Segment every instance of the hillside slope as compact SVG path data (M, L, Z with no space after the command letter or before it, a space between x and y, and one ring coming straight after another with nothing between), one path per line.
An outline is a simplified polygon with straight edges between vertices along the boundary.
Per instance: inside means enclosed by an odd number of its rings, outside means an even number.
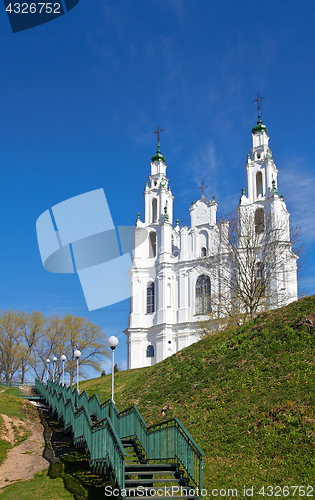
M210 492L214 488L238 488L238 497L245 487L254 486L254 498L264 498L260 493L262 485L313 485L315 494L315 406L314 402L315 386L314 350L315 344L315 295L260 316L234 331L228 331L202 340L152 367L122 372L115 375L115 401L120 411L135 403L148 424L174 417L179 418L206 454L204 469L205 486ZM86 389L90 397L95 391L103 402L111 395L111 375L83 382L81 388ZM170 408L163 412L165 406Z

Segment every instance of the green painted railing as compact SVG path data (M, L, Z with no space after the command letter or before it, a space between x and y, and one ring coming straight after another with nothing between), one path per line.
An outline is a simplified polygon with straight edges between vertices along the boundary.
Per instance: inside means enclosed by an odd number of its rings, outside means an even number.
M11 395L15 395L21 398L32 399L39 399L38 395L36 393L35 389L34 384L30 383L24 383L24 384L17 382L0 382L0 391L4 392Z
M121 442L122 438L133 437L140 443L147 461L162 462L173 461L182 465L190 478L201 491L203 487L203 452L177 418L171 419L148 427L135 405L119 413L113 401L109 400L102 404L95 393L90 399L85 391L79 395L77 391L52 381L46 383L36 380L35 386L45 399L53 411L57 413L58 417L63 419L65 429L72 429L75 443L85 445L92 466L95 470L109 474L110 469L114 471L116 486L121 489L125 489L125 465L124 458L126 454ZM95 414L99 420L93 424L91 418Z

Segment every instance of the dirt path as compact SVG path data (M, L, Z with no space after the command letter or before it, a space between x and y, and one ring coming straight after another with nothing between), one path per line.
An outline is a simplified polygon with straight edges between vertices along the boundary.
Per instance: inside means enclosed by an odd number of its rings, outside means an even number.
M13 425L20 425L20 421L17 420L19 419L13 419L4 414L1 414L1 416L5 425L6 429L6 434L1 434L1 438L8 441L13 447L14 441L14 434Z
M32 418L22 422L17 419L10 418L5 415L1 415L7 428L7 434L1 438L8 439L12 445L14 442L14 432L13 425L18 426L22 424L32 433L28 438L19 445L9 450L6 460L0 466L0 494L3 487L18 480L26 480L32 478L34 474L41 471L49 466L49 461L43 457L43 453L45 445L44 434L44 428L40 421L40 418L33 415Z

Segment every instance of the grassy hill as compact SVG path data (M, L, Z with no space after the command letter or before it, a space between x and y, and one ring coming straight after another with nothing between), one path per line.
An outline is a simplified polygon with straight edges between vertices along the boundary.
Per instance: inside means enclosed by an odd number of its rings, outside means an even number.
M315 377L314 357L315 347L315 296L311 296L272 312L262 314L237 330L225 332L202 340L152 367L120 372L115 376L115 401L120 411L135 403L148 424L175 417L179 418L206 454L204 468L204 483L207 490L237 488L240 494L244 487L254 486L254 498L264 498L257 494L263 485L306 485L315 483ZM81 389L86 389L90 397L95 391L103 402L111 395L111 375L81 383ZM163 416L162 409L167 405L170 409Z
M3 392L0 392L0 413L8 416L9 417L16 417L23 420L25 416L23 412L23 400L14 396L7 394ZM5 439L3 439L3 434L6 434L6 429L2 418L0 415L0 464L4 461L7 455L7 451L12 447L9 442ZM25 429L21 430L16 428L15 433L15 439L17 445L28 436L28 434ZM0 385L0 391L5 389Z

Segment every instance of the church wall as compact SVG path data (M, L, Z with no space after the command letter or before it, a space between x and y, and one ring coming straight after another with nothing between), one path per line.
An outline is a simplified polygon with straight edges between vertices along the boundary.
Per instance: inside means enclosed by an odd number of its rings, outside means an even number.
M133 266L129 273L132 298L132 308L129 318L129 325L126 331L128 351L128 368L135 368L154 364L199 340L200 321L207 319L208 316L196 315L196 282L199 276L205 274L210 277L213 313L218 305L230 292L225 282L231 271L228 266L226 243L229 229L229 223L216 223L217 204L214 198L210 201L203 196L190 206L191 228L172 225L173 215L173 197L168 185L165 163L158 146L157 154L152 158L150 180L145 189L145 223L138 219L135 230L135 250ZM252 132L253 145L245 167L247 175L247 197L243 191L238 209L241 223L248 224L249 219L255 228L255 210L263 207L265 220L270 217L275 228L283 227L282 235L284 248L283 253L279 248L279 265L271 285L270 296L266 300L270 309L297 299L296 266L296 256L292 253L289 237L289 216L284 201L277 194L277 170L269 150L267 130L261 122L259 114L259 119ZM153 313L147 314L147 286L150 281L155 282L155 308ZM150 244L150 234L153 230L156 234L156 258ZM154 356L147 357L147 346L151 346L148 355L154 350ZM153 208L156 212L156 221L153 220ZM156 199L156 210L152 203ZM201 249L206 249L204 257Z

